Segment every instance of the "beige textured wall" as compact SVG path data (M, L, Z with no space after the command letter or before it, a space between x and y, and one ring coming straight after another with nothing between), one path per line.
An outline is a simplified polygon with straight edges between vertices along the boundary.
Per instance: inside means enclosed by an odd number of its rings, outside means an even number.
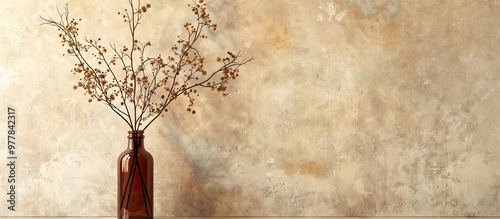
M203 48L209 54L241 48L244 54L256 59L242 68L242 74L225 99L211 93L200 98L195 117L184 113L185 102L175 105L166 117L146 132L146 146L155 158L155 215L418 215L500 215L500 116L499 109L500 91L500 1L444 0L375 0L371 1L353 0L211 0L209 8L220 29ZM114 215L116 206L116 157L126 146L126 125L104 105L88 104L81 92L71 90L76 79L69 72L73 61L64 57L54 29L40 25L39 15L56 16L55 7L64 5L65 0L2 0L0 22L0 119L0 143L6 145L6 105L14 106L17 111L18 171L17 212L8 211L3 200L0 205L0 215ZM69 5L74 16L83 18L81 34L119 43L125 42L126 29L115 14L126 6L126 1L70 0ZM144 21L142 38L151 40L158 53L169 48L184 21L192 16L186 5L191 1L151 0L153 8ZM6 171L6 146L0 149L1 173ZM6 199L6 176L2 174L0 200Z

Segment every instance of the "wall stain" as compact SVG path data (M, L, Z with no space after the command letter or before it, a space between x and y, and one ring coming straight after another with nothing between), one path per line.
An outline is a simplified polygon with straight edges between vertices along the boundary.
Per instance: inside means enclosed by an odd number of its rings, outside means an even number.
M403 29L400 20L397 16L399 11L400 6L399 1L389 0L391 1L358 1L354 0L348 1L341 1L339 0L334 3L329 3L328 6L333 9L329 16L333 16L338 11L342 11L336 15L341 15L341 19L337 19L344 27L346 31L346 38L349 42L356 38L359 30L370 40L375 43L382 45L395 45L401 42L403 34Z
M329 172L328 168L324 165L323 165L311 160L301 160L303 161L293 162L286 162L286 161L280 164L280 163L277 164L277 168L284 170L286 174L297 174L315 177L313 178L323 179L327 178Z

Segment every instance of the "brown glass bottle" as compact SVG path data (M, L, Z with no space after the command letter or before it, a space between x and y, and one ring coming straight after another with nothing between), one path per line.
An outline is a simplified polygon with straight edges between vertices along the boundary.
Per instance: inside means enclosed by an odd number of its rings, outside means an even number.
M153 218L153 193L154 179L153 175L154 161L152 155L144 149L144 138L143 131L129 131L128 140L128 148L119 155L117 168L118 170L118 182L117 186L118 190L118 203L118 219L126 219Z

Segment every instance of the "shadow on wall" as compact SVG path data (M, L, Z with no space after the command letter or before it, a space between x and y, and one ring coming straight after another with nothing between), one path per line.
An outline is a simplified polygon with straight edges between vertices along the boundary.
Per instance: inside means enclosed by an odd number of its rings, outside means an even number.
M216 213L216 201L213 200L215 195L211 194L207 185L211 185L209 183L200 181L196 174L191 174L184 179L179 179L182 183L179 185L179 189L175 191L173 196L175 201L179 204L174 205L174 208L172 214L176 216L214 216ZM191 171L195 169L195 168L191 163Z
M157 175L156 182L157 212L163 214L160 216L244 216L258 213L262 202L256 194L260 187L248 188L259 184L254 182L254 176L250 174L251 178L244 178L249 176L248 170L253 169L254 161L262 158L257 149L245 150L241 142L245 142L245 131L251 126L250 113L239 108L249 108L246 97L230 99L231 97L223 99L216 93L207 92L206 97L212 101L204 100L197 105L197 114L193 116L184 112L183 108L172 109L173 112L182 112L168 114L169 118L158 123L160 128L156 133L158 137L157 142L164 142L166 147L158 147L154 154L163 154L165 157L155 157ZM239 106L235 111L234 105Z
M251 215L249 211L259 204L258 201L248 198L242 186L230 181L232 162L214 148L217 148L203 139L197 143L190 143L182 142L181 139L171 132L167 133L160 131L160 136L168 136L170 149L166 152L169 157L165 159L157 158L158 169L157 190L157 204L161 204L157 208L162 214L170 216L220 216Z
M171 201L176 203L169 212L169 215L182 216L208 216L239 215L245 213L245 208L241 208L241 203L246 203L243 199L242 190L241 186L233 187L221 184L217 176L222 174L218 173L221 168L211 168L212 165L206 163L217 162L221 160L211 160L207 159L201 160L194 160L190 159L188 154L181 155L184 161L184 170L180 170L184 172L178 180L178 189L173 189L169 188L173 193Z

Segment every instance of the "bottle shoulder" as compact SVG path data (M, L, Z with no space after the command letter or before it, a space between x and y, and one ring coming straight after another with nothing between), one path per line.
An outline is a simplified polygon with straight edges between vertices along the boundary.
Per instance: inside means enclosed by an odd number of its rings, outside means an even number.
M135 153L133 150L127 149L120 153L120 156L119 154L118 159L129 158L129 157L133 157ZM151 153L144 149L137 151L137 156L140 157L153 159L153 157Z

